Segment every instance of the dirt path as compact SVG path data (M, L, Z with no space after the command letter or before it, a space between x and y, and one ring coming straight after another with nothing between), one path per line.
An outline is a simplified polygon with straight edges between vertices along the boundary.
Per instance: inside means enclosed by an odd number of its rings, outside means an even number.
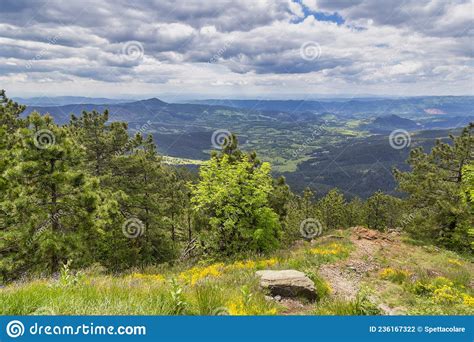
M318 272L330 286L332 290L332 295L338 297L348 300L354 299L359 291L363 281L368 279L368 275L373 272L377 272L381 267L377 259L377 255L382 251L384 252L396 249L399 242L397 238L397 234L383 233L362 227L355 227L351 229L350 241L354 244L354 249L351 253L348 258L334 263L321 265ZM300 301L291 299L281 299L280 304L287 308L281 314L288 315L293 315L310 314L314 309L314 305L309 303L301 303ZM382 303L378 306L385 314L389 315L398 313L386 305ZM330 239L335 236L326 236Z
M330 285L333 291L333 295L339 296L346 299L354 299L360 288L360 283L367 273L378 270L379 266L374 256L382 249L386 248L393 240L386 234L379 233L362 227L354 227L352 231L350 239L355 248L348 258L332 264L326 264L321 266L319 273Z

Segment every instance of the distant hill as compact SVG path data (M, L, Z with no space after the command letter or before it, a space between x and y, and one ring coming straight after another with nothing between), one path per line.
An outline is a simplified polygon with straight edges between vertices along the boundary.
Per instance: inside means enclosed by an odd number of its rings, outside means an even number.
M409 131L412 130L416 130L421 128L420 124L412 120L404 118L394 114L391 115L380 117L375 118L372 122L362 127L368 130L373 133L385 133L390 132L396 129L404 129Z
M100 98L96 98L76 96L62 96L58 97L44 97L22 98L13 98L16 102L31 106L61 106L75 104L113 104L124 103L134 101L129 99L118 99Z
M389 116L379 117L375 119L373 123L374 125L383 126L387 126L405 128L416 128L418 125L413 121L408 119L402 118L396 115L391 115Z
M343 118L378 118L373 122L375 130L384 130L396 128L417 129L416 124L402 119L408 119L427 125L427 128L448 128L459 123L461 125L465 122L462 118L474 119L474 97L463 97L444 96L440 97L421 97L398 99L360 99L307 101L301 100L210 100L194 101L190 103L167 103L156 98L137 101L131 101L78 97L59 97L51 100L39 98L19 102L29 105L26 113L36 110L43 113L48 112L60 123L68 122L70 113L79 113L85 110L89 111L95 109L99 111L109 109L112 120L120 120L137 122L159 120L163 123L186 123L190 120L201 120L206 117L208 121L255 119L255 116L259 116L258 120L309 121L317 119L319 115L331 113ZM444 114L430 115L425 110L433 111L435 109ZM62 102L78 102L62 105L57 105ZM429 124L437 121L436 125Z
M83 111L90 111L95 110L102 112L107 109L110 113L110 117L112 121L140 122L155 121L159 120L168 123L176 123L195 118L195 116L203 113L209 106L205 105L185 104L170 104L155 98L123 103L99 104L89 103L71 104L60 106L28 106L24 114L27 115L33 111L37 111L43 113L48 113L54 117L57 122L63 124L69 122L70 114L74 114L78 115Z
M451 116L455 115L466 116L474 114L474 96L423 96L421 97L395 98L363 98L304 100L217 100L213 99L194 101L192 103L200 104L219 105L223 105L236 108L260 110L283 111L295 113L299 112L310 111L321 113L324 112L330 112L341 115L370 116L381 116L390 114L394 114L405 117L424 117L437 113L438 116L446 115Z
M56 122L63 124L69 122L70 114L73 113L77 115L84 111L89 111L96 110L100 112L108 109L111 121L142 122L159 122L165 125L170 124L177 125L182 128L191 124L202 124L207 125L212 122L219 123L216 127L229 127L229 124L238 121L276 121L274 120L292 121L299 118L290 113L282 112L262 112L250 109L242 109L220 105L176 103L167 103L157 98L143 100L123 103L107 104L96 104L90 103L70 104L62 106L28 106L24 114L27 115L33 111L37 111L41 113L48 113L55 118ZM315 117L314 113L306 113L302 113L301 117L313 120Z

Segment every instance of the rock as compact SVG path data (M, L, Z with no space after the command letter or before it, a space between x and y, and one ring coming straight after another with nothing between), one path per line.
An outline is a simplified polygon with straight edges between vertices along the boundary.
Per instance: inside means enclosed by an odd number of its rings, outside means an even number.
M269 290L272 296L291 297L304 297L312 301L316 299L317 297L313 281L307 277L304 273L294 270L282 270L278 271L272 270L263 270L255 272L260 279L260 286Z
M442 275L442 273L440 271L431 269L427 269L429 270L426 270L427 275L434 278L437 277L443 276Z
M274 301L278 302L282 300L282 297L278 295L277 295L273 297L273 296L266 295L264 296L267 301Z
M370 240L383 240L394 241L386 234L382 233L382 232L370 229L361 226L357 226L352 228L355 234L359 240L363 239Z
M265 300L270 301L274 301L274 298L271 296L269 296L265 295Z

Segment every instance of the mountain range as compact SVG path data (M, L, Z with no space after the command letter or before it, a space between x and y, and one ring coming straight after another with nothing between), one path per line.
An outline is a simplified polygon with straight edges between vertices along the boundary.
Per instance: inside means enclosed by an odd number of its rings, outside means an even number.
M474 97L443 96L439 97L428 97L371 99L327 99L315 101L288 100L205 100L186 103L168 103L157 98L133 101L75 97L50 98L46 100L31 99L25 103L45 103L49 105L28 105L24 115L36 111L52 115L58 124L67 124L72 113L79 116L82 111L109 111L110 121L126 121L132 134L139 131L154 135L160 153L173 157L200 160L207 159L212 148L212 133L217 130L224 130L236 133L243 150L256 150L262 159L270 161L276 174L284 174L292 186L299 190L308 185L324 191L335 186L340 187L349 196L357 195L365 197L379 188L389 193L395 191L393 179L386 175L395 166L403 168L409 149L393 150L387 140L391 131L403 129L422 139L414 139L413 146L420 145L429 148L434 143L434 139L446 137L452 129L456 129L474 121ZM355 179L365 186L351 185ZM366 151L371 151L369 163Z

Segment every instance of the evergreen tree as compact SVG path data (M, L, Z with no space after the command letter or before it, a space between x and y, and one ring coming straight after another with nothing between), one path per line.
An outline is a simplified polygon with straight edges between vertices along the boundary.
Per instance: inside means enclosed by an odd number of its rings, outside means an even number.
M287 243L291 243L304 237L301 232L301 224L307 219L316 219L317 215L315 205L313 201L314 195L310 188L306 188L301 196L291 194L287 204L287 213L285 223L283 226L283 240Z
M21 141L21 134L19 133L19 129L27 126L28 122L27 119L20 118L21 113L25 110L26 107L18 104L7 97L4 90L0 90L0 200L6 195L8 186L13 186L4 177L4 172L16 163L14 156L12 155L13 147ZM0 211L0 220L2 220L2 216L7 214Z
M168 225L170 229L173 242L177 242L179 240L191 242L193 235L193 222L195 219L190 200L191 200L191 190L187 184L195 178L189 171L184 168L180 168L175 170L167 172L167 178L165 186L165 193L167 200L164 202L165 208L164 210Z
M345 217L344 222L347 227L352 227L364 224L364 215L365 217L364 208L364 204L359 197L354 197L350 202L346 204L345 211Z
M467 221L468 227L468 235L471 247L474 251L474 163L471 163L463 167L462 186L462 195L463 201L467 207L469 212L470 216Z
M14 133L17 129L22 127L26 127L28 121L19 117L25 111L26 107L15 102L7 97L5 90L0 90L0 127L4 127L8 135Z
M395 171L395 176L399 183L399 188L408 194L407 203L414 216L425 220L412 220L409 230L418 236L431 239L447 247L460 249L469 247L469 232L471 218L467 202L462 200L463 172L466 166L470 165L474 159L474 138L473 133L474 123L464 128L459 136L450 135L450 143L445 143L439 140L433 148L430 153L424 153L420 147L411 151L408 163L411 167L411 171L407 172Z
M169 180L165 171L161 164L161 160L156 151L156 147L151 136L144 138L138 133L135 138L135 148L127 155L117 157L112 164L111 182L114 189L124 194L120 201L120 206L125 226L132 220L136 220L137 225L134 229L142 230L129 238L130 252L141 256L127 257L123 266L129 266L135 263L140 264L150 264L169 260L173 254L169 236L166 232L165 211L165 205L170 199L166 197L165 186ZM126 232L121 241L127 237Z
M76 141L85 147L86 155L86 165L89 172L98 177L103 176L109 173L111 168L111 162L118 156L123 155L130 151L134 146L134 141L130 139L127 130L127 124L122 122L114 122L108 125L109 114L107 110L101 114L96 111L88 112L84 111L80 117L72 115L70 123L70 135L75 137Z
M56 126L50 117L33 113L29 119L31 126L20 131L23 137L21 145L16 147L14 154L17 164L4 173L7 180L17 185L8 192L9 202L2 202L2 207L8 211L9 221L8 230L15 232L15 237L8 241L10 252L8 257L16 269L27 270L56 272L62 262L72 259L77 266L86 265L94 260L95 245L102 231L103 217L99 217L100 212L103 216L107 211L104 206L106 201L99 193L97 180L86 175L82 170L81 164L84 151L68 135L66 129Z
M321 218L324 229L333 229L338 228L343 226L345 206L346 204L343 194L337 189L332 189L318 202L317 206L320 218Z
M280 219L280 223L284 226L288 212L288 203L291 197L291 192L289 187L286 182L285 178L282 176L276 179L273 179L272 184L273 190L269 196L269 204L272 209L277 213Z
M5 91L1 89L0 94L0 235L0 279L6 279L20 264L19 258L14 258L19 252L19 243L22 236L20 230L11 228L13 222L10 212L11 195L13 194L12 190L17 184L12 180L7 178L7 172L16 166L17 161L14 155L15 147L21 140L21 136L19 129L26 126L27 120L21 119L19 115L24 111L25 107L18 104L7 97Z
M303 196L301 200L301 205L304 215L304 219L313 218L314 215L315 217L315 207L313 202L314 200L314 193L309 187L305 188L303 192Z
M383 231L388 228L396 228L398 224L398 217L399 219L401 200L385 194L381 191L378 191L367 199L365 212L366 216L366 223L369 228Z

